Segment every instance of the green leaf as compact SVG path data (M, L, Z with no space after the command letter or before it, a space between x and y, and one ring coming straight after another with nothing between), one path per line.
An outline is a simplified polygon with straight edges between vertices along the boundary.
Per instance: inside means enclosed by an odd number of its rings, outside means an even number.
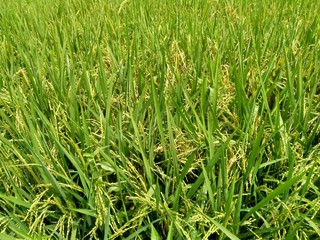
M263 207L267 205L271 200L278 196L282 193L289 189L291 186L300 180L304 174L305 173L303 173L299 175L293 178L292 178L279 186L274 190L265 198L262 200L252 208L250 210L243 218L241 221L241 223L242 223L248 219L252 214L259 210Z
M20 240L21 239L22 240L22 238L19 238L13 237L4 233L0 233L0 239L3 240Z
M153 225L152 223L151 226L151 240L161 240L161 238L158 232Z
M211 218L211 222L215 225L227 236L232 240L241 240L238 237L231 232L225 227L216 221L212 219Z

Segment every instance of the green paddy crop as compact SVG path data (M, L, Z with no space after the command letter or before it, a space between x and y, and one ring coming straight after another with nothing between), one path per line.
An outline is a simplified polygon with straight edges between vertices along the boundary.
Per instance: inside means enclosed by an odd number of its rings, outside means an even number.
M0 239L193 239L320 239L320 2L309 0L280 1L212 0L109 0L57 0L13 0L0 2Z

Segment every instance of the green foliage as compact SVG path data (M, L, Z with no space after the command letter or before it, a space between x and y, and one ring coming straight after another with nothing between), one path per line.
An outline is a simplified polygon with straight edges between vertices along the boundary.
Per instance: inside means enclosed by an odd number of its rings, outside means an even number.
M0 2L0 239L248 239L316 239L320 237L320 134L320 24L319 20L320 2L309 0L282 1L210 0L160 0L156 1L128 0L58 0L13 1Z

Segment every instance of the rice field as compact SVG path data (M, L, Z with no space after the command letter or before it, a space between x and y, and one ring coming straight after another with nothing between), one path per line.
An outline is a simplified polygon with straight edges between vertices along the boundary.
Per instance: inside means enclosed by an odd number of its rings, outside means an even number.
M320 2L311 0L251 0L148 0L13 0L0 2L0 240L21 239L150 239L154 240L243 239L320 239Z

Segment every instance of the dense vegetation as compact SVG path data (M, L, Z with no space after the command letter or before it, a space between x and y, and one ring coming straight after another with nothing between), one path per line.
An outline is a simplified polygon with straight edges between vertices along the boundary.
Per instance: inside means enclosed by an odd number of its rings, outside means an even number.
M12 0L0 2L0 239L229 239L320 239L320 65L320 1L306 0L287 1L283 0L260 1L234 0L219 1L211 0L91 0Z

